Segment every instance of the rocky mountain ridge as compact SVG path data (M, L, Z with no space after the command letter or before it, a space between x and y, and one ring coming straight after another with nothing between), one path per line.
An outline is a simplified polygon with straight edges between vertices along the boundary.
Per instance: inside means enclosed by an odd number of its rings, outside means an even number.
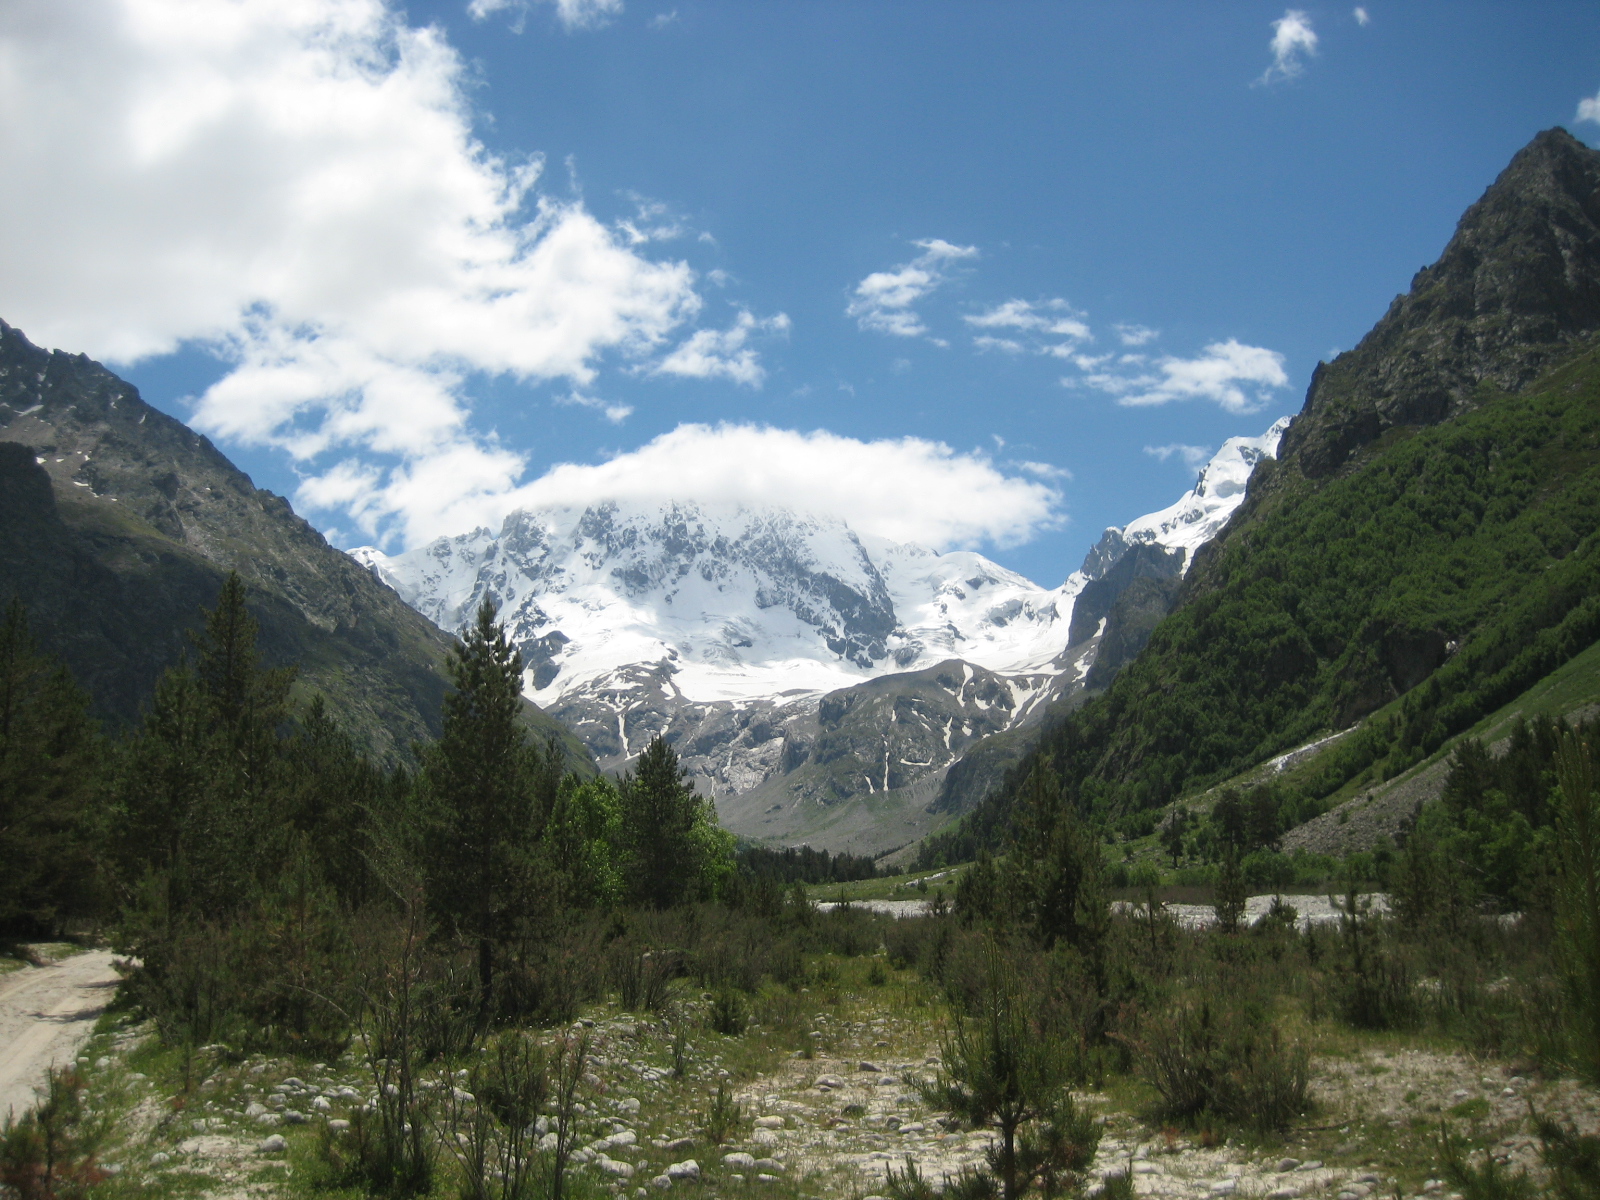
M0 604L19 596L43 648L61 657L94 698L98 715L115 726L136 721L160 674L187 649L186 630L198 627L201 607L213 605L226 572L237 571L244 580L269 661L300 664L301 691L321 691L342 723L373 753L389 762L407 759L411 741L436 735L447 681L442 667L451 639L333 547L281 497L258 488L204 437L145 403L135 388L85 356L37 348L19 331L0 321ZM528 720L541 734L563 737L575 764L587 764L586 752L529 704Z
M863 535L836 517L680 501L518 511L507 516L498 534L482 528L392 557L367 546L350 554L445 629L462 627L485 596L495 603L526 660L525 693L577 734L605 770L624 770L654 735L667 736L728 827L741 834L863 852L880 850L918 837L963 805L940 796L945 773L970 749L997 734L1026 729L1084 690L1105 630L1118 648L1104 675L1137 649L1189 562L1238 507L1255 464L1272 454L1286 423L1278 422L1260 437L1230 439L1177 504L1105 533L1080 569L1057 588L1043 588L971 551L940 552ZM1137 580L1145 591L1138 613L1117 617L1117 599Z

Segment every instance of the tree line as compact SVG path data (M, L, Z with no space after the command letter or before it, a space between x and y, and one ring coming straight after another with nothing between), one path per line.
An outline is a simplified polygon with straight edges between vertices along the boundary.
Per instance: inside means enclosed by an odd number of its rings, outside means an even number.
M415 749L412 767L385 769L363 755L320 696L295 702L295 668L263 664L242 580L230 574L185 658L160 679L139 726L124 738L107 737L90 720L88 697L32 640L21 601L11 603L0 631L0 937L41 937L87 921L110 929L116 947L140 962L130 988L162 1019L219 1032L228 1024L303 1038L319 1036L307 997L318 974L338 975L362 910L392 908L408 882L419 884L435 939L470 954L478 1023L550 1003L547 952L577 913L619 907L659 910L720 894L734 872L733 844L664 741L656 738L622 779L578 777L554 744L534 745L520 720L522 662L487 600L449 658L441 737Z

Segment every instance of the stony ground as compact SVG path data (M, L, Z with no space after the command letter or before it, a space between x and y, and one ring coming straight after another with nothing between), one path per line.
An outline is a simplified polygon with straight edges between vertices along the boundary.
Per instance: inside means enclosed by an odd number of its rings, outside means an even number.
M597 1007L569 1033L587 1029L593 1045L576 1166L577 1195L642 1197L677 1190L697 1199L724 1196L781 1199L884 1196L887 1170L904 1171L908 1158L934 1184L980 1162L992 1134L964 1127L922 1104L913 1081L937 1069L942 1010L917 980L885 969L880 959L840 962L834 980L795 992L774 990L755 1006L749 1031L732 1039L708 1030L706 997L680 992L665 1018ZM1538 1148L1529 1131L1530 1104L1590 1131L1600 1130L1600 1098L1569 1083L1518 1074L1510 1066L1396 1040L1332 1036L1314 1065L1315 1110L1281 1140L1221 1140L1205 1132L1159 1128L1139 1118L1151 1097L1124 1080L1080 1098L1103 1114L1104 1132L1093 1176L1131 1169L1139 1196L1312 1198L1446 1197L1449 1191L1435 1178L1441 1120L1469 1144L1515 1165L1534 1166ZM109 1196L204 1196L230 1199L321 1195L307 1186L323 1136L338 1138L356 1111L374 1100L373 1085L353 1053L331 1064L233 1055L218 1046L185 1057L155 1045L146 1028L114 1015L105 1019L78 1062L88 1084L88 1106L112 1125L102 1153ZM718 1085L726 1085L740 1104L742 1118L721 1145L705 1137L708 1111Z

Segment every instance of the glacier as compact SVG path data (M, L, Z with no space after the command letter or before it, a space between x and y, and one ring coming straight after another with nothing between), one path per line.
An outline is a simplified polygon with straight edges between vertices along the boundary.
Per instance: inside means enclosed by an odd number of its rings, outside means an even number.
M524 693L582 737L605 770L623 769L657 733L669 738L730 827L743 834L826 843L843 802L895 792L923 813L936 780L978 739L1037 719L1050 704L1082 686L1094 656L1094 636L1068 645L1078 595L1138 545L1159 546L1184 571L1242 503L1253 467L1275 452L1287 418L1257 437L1230 438L1173 506L1107 530L1080 567L1055 588L1045 588L971 550L942 551L862 534L838 516L680 499L517 510L497 530L481 528L393 555L365 546L348 553L446 631L463 631L485 597L494 603L525 664ZM901 813L878 835L847 819L847 844L858 849L909 835L931 822ZM805 805L831 812L802 820Z

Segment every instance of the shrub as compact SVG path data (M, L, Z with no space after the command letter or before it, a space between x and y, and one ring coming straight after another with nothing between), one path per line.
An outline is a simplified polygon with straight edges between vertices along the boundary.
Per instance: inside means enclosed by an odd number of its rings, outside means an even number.
M1141 1052L1143 1074L1161 1095L1160 1117L1190 1120L1209 1114L1265 1132L1281 1130L1308 1107L1309 1056L1305 1046L1285 1041L1275 1028L1243 1006L1227 1009L1215 1008L1207 1001L1179 1005L1150 1024Z
M734 1140L743 1122L743 1113L727 1083L719 1083L708 1108L704 1132L707 1139L715 1146Z
M748 1021L748 1008L742 995L734 989L725 987L714 993L707 1015L708 1024L715 1032L728 1036L738 1036L744 1032Z
M1263 890L1291 886L1295 881L1295 866L1293 860L1282 854L1268 850L1257 850L1245 856L1240 865L1245 882L1251 888Z
M19 1200L75 1200L88 1194L92 1186L106 1177L95 1165L95 1150L106 1132L105 1123L90 1120L79 1097L83 1084L74 1067L51 1069L37 1106L18 1119L8 1116L0 1130L0 1191Z

